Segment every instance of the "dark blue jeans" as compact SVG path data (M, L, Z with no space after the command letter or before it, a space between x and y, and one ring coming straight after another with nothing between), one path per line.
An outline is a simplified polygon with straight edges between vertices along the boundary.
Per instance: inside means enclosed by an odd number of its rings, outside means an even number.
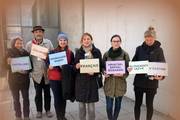
M109 120L117 120L121 107L121 103L123 96L113 98L108 96L106 96L106 108L108 119ZM114 113L113 110L113 106L114 100L115 98L115 102Z
M11 94L12 92L14 106L15 114L16 117L22 117L22 114L20 100L20 92L21 92L23 100L23 113L24 117L29 117L30 110L29 109L29 87L27 88L19 89L15 89L11 90Z
M62 86L62 82L60 81L50 80L50 84L54 97L54 105L56 113L57 119L60 120L65 117L66 102L67 101L63 99Z

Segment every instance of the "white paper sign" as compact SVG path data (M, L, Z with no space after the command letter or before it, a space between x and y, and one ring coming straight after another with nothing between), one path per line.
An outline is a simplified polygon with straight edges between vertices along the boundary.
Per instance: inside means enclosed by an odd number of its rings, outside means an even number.
M32 69L32 68L29 56L25 56L27 57L22 57L12 58L11 61L11 68L12 72L14 72L28 70Z
M132 68L132 71L129 72L129 74L147 74L149 69L148 64L150 63L147 61L133 61L129 62L129 67Z
M59 66L64 65L68 63L67 60L66 52L64 51L62 52L60 52L52 54L49 55L50 65L54 67L55 66Z
M32 44L31 53L31 55L33 55L37 57L42 59L46 59L48 53L48 49L44 47L38 45Z
M84 59L80 60L80 73L96 73L100 72L99 59Z
M106 74L119 74L117 73L124 74L125 72L125 61L106 61Z
M168 76L168 64L166 63L153 62L149 62L149 68L148 75L155 75Z

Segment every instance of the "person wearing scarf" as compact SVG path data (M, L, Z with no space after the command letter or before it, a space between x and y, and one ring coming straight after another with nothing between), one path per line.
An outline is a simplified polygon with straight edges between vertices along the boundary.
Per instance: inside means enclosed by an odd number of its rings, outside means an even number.
M63 76L62 72L63 70L63 66L73 66L74 60L74 56L73 52L69 49L68 44L68 38L66 33L61 32L58 36L57 38L58 42L58 47L55 49L51 51L50 51L49 55L52 54L61 52L65 51L66 53L68 64L61 66L56 66L54 67L50 65L50 62L48 58L48 67L49 65L48 74L48 79L50 80L50 84L54 97L54 104L57 120L67 120L65 116L66 108L66 98L64 98L64 96L63 92L65 92L63 88L63 82L69 82L64 80L66 80L65 78L70 76ZM67 67L70 68L74 68L72 67Z
M164 79L164 76L159 76L155 75L153 76L149 76L146 74L137 74L134 79L134 83L135 101L134 112L135 120L140 120L141 107L143 99L143 94L146 94L146 103L147 111L146 120L151 120L153 115L153 104L155 95L156 95L159 82L159 81ZM149 27L147 31L145 31L144 36L145 40L142 45L138 46L136 49L136 51L132 61L142 61L147 60L150 62L165 62L165 58L164 56L163 49L159 46L161 46L161 43L160 42L156 40L156 32L154 28L153 27ZM129 70L130 72L131 68L129 68Z
M79 103L79 120L86 120L86 105L87 107L88 116L88 120L95 120L95 103L99 101L98 87L97 80L98 77L100 73L80 73L80 60L83 59L90 59L94 58L99 59L100 65L101 68L102 58L101 53L99 49L95 47L93 43L92 44L93 39L90 33L84 33L81 38L81 47L76 51L75 58L76 80L75 78L75 93L76 101L80 102ZM101 70L100 71L101 73Z
M19 37L15 37L12 41L11 47L12 48L8 49L7 56L7 60L9 71L8 69L9 74L7 75L9 75L8 79L9 87L13 97L13 101L14 107L15 112L16 120L30 120L29 115L30 111L29 106L30 106L29 99L29 90L30 80L29 76L30 70L22 71L20 71L12 72L11 67L10 68L12 58L22 57L26 57L30 55L29 54L23 47L23 40L22 38L18 36ZM20 97L20 93L21 93L23 100L23 111L22 111L21 106ZM24 119L22 119L22 113L23 112Z
M111 39L111 47L103 56L103 70L105 78L104 86L104 90L106 98L106 109L108 120L117 120L120 112L121 106L121 102L123 97L126 92L127 86L126 79L128 75L128 73L126 70L125 74L119 74L121 73L115 74L107 74L106 71L106 61L125 61L125 69L128 67L129 57L128 53L124 51L121 47L121 42L122 44L121 37L118 35L113 35ZM113 104L115 105L113 110ZM114 103L115 100L115 104Z
M53 116L50 110L51 106L51 101L50 88L49 81L47 77L47 70L46 61L38 57L31 55L31 57L33 65L33 70L31 76L32 80L33 79L35 90L36 95L35 96L35 102L37 111L36 118L42 118L43 106L43 99L44 97L44 107L46 114L47 117L50 118ZM30 41L26 44L26 49L30 54L31 50L32 44L34 44L47 48L49 51L54 49L52 44L50 40L44 38L44 31L45 31L42 26L34 26L32 32L34 36L34 39ZM44 92L44 96L43 98L42 96L42 92Z

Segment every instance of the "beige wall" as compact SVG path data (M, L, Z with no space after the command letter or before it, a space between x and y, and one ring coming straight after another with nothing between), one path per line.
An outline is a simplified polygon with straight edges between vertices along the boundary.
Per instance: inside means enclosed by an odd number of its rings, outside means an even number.
M72 50L73 50L77 47L79 47L80 39L81 36L83 32L83 17L82 13L83 15L82 8L83 10L82 5L82 0L60 0L60 14L59 12L60 16L60 30L64 32L68 33L68 34L70 38L69 43Z
M180 111L180 107L178 103L180 94L179 91L179 82L179 75L177 72L180 67L178 50L179 52L179 46L180 35L179 33L180 29L179 24L180 18L180 14L178 14L179 9L178 8L180 4L169 0L105 0L85 0L84 7L84 32L90 32L93 36L95 45L101 49L103 54L110 46L110 37L114 34L121 34L123 42L122 46L129 54L132 59L135 51L135 48L143 42L143 34L150 24L155 27L158 35L158 39L162 44L167 61L169 65L169 76L165 80L160 82L160 88L158 89L158 93L155 99L155 109L173 117L178 119L178 112ZM72 40L71 46L74 48L79 46L79 42L80 36L82 32L82 6L81 0L74 1L72 0L61 0L61 7L60 11L61 19L61 29L71 35ZM133 76L129 76L128 80L128 91L126 95L134 100L133 83Z

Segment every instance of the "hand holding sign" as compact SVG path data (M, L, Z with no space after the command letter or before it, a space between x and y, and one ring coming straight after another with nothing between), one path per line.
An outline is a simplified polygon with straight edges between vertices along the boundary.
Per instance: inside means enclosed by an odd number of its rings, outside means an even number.
M76 69L80 69L80 63L77 63L76 65Z
M156 80L163 80L163 76L156 75L154 78Z
M119 77L123 77L124 74L118 73L116 74L114 74L114 76Z

